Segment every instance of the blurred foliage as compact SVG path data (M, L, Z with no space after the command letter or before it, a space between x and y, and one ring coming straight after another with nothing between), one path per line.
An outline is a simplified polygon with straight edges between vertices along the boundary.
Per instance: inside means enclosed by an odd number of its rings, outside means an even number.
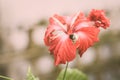
M39 21L36 25L47 26L48 25L48 21L45 19L43 19Z
M106 33L103 33L105 34L100 36L100 41L97 43L96 43L94 47L98 47L106 44L111 45L115 44L119 42L120 38L119 35L120 37L120 32L119 31L113 32L115 31L110 31Z
M65 80L88 80L86 75L82 72L76 69L72 69L68 68L66 74ZM63 80L63 76L64 76L65 69L63 69L60 73L57 79L58 80Z
M31 71L30 67L28 70L27 77L27 79L25 80L39 80L39 79L35 77Z
M2 79L7 80L13 80L13 79L5 76L1 76L0 74L0 79L4 80Z

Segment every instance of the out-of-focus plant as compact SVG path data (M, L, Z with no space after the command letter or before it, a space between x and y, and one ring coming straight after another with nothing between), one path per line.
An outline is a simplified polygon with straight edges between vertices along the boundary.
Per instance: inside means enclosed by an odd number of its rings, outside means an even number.
M14 79L4 76L0 75L0 79L8 80L12 80Z
M87 76L82 72L76 69L72 69L68 68L66 72L66 76L64 80L88 80ZM63 69L60 73L58 77L57 76L57 80L63 80L63 76L64 76L65 69Z
M28 68L27 77L27 79L25 80L40 80L38 78L33 75L33 73L32 73L30 68Z
M31 71L31 69L29 67L28 70L27 75L25 80L39 80L39 79L35 77ZM1 76L0 74L0 79L5 80L15 80L13 79L5 76Z

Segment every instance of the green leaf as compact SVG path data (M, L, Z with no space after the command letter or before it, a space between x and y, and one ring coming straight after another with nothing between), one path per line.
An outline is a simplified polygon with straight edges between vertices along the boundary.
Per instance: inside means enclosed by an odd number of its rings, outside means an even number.
M30 68L29 67L27 74L27 80L39 80L39 79L35 77L32 73Z
M76 69L70 69L68 68L66 73L65 80L88 80L86 75L80 71ZM63 80L63 77L65 69L63 69L60 73L58 77L57 76L57 80Z
M0 79L8 80L12 80L14 79L4 76L0 75Z

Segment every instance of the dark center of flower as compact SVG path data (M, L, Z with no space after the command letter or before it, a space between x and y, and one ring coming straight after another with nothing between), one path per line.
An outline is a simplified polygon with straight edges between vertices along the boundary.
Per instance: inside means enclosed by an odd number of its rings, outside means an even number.
M77 34L73 33L74 34L70 34L69 37L72 41L74 43L76 43L76 41L78 38Z
M76 38L74 34L70 34L69 37L71 40L75 40Z

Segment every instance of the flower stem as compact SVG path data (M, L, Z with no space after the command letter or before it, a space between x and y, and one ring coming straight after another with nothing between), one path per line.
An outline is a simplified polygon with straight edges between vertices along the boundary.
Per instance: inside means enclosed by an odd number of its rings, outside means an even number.
M67 62L66 66L63 77L63 80L65 80L65 78L68 66L68 62Z
M8 80L14 80L8 77L2 76L0 74L0 78L2 78Z

